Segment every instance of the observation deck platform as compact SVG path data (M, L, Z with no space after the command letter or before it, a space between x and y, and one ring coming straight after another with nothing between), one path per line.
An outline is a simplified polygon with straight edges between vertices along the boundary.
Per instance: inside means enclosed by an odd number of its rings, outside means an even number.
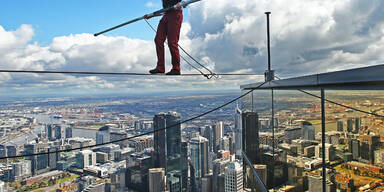
M293 89L314 90L326 89L329 90L384 90L384 64L380 64L382 65L378 65L353 69L324 73L305 76L291 78L278 80L274 80L266 83L257 89L272 89L289 90ZM242 85L239 87L243 90L248 90L257 88L261 83L257 83Z

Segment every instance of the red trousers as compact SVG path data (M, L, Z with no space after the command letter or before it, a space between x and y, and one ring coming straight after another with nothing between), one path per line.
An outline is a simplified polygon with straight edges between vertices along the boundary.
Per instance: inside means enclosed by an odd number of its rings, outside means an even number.
M157 62L157 69L164 72L165 70L165 62L164 43L167 38L168 40L168 44L170 51L172 59L172 68L180 72L180 56L179 52L178 45L179 38L181 25L182 25L183 15L181 10L173 10L167 12L162 18L159 23L155 39L156 49L158 61Z

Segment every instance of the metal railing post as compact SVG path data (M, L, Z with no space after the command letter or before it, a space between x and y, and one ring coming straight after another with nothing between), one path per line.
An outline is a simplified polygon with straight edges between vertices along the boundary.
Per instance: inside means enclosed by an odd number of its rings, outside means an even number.
M265 185L261 179L260 178L252 164L246 155L244 151L242 151L242 154L243 158L250 168L255 179L260 189L264 192L268 192L268 191ZM245 166L244 164L243 166Z
M325 102L324 89L321 89L321 123L322 127L321 131L322 135L322 176L323 192L326 192L326 171L325 148Z

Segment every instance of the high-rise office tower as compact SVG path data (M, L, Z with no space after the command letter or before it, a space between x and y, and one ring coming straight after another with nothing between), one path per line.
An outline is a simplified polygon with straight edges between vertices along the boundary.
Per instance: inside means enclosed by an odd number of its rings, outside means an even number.
M337 122L337 131L343 132L344 128L343 130L343 121L339 120Z
M55 124L50 124L46 126L46 128L47 138L51 141L53 141L57 139L61 139L62 135L61 133L62 129L63 128L59 125Z
M53 170L57 169L57 161L59 161L60 155L59 157L59 153L50 153L48 156L48 165L51 170ZM60 148L56 146L51 146L48 148L49 152L54 152L60 150Z
M243 112L242 115L242 145L243 150L252 164L259 164L260 160L259 143L259 135L258 118L258 114L255 112Z
M220 140L224 135L224 125L222 121L217 122L215 125L212 126L213 132L213 147L215 154L219 150Z
M347 121L347 130L348 132L352 132L353 130L353 119L352 118L348 118Z
M360 155L363 161L364 160L368 162L366 163L374 164L374 152L380 145L380 136L367 135L363 135L359 137L360 141Z
M246 176L244 184L244 187L248 188L252 188L257 187L259 190L260 186L256 183L256 179L252 172L251 168L248 165L246 168ZM252 166L255 168L256 172L261 180L264 184L265 186L267 183L267 165L260 164L256 164Z
M219 192L224 191L224 185L222 185L220 184L225 173L225 168L230 162L230 160L228 159L223 158L221 159L217 159L213 161L213 166L212 185L212 192Z
M27 160L20 160L22 161L14 162L11 164L12 168L10 176L11 176L11 181L18 181L23 179L24 178L31 176L31 161Z
M361 126L361 118L357 118L359 117L355 118L355 128L354 133L358 133Z
M335 160L336 156L336 151L335 147L331 144L325 143L325 158L327 161L331 161ZM322 145L320 144L315 147L315 157L317 158L321 158L322 156Z
M239 162L235 161L236 162L230 162L226 168L225 169L225 192L242 192L243 190L243 168L241 164Z
M190 153L191 163L193 166L195 175L196 183L196 187L200 192L201 188L201 179L209 172L208 167L208 140L201 136L197 136L199 137L192 138L190 141Z
M62 137L62 127L60 125L56 125L54 128L55 135L55 139L61 139Z
M7 151L6 146L2 145L0 145L0 157L6 157L7 155Z
M308 174L308 185L309 189L308 191L318 192L325 191L333 192L336 191L333 183L327 179L326 182L326 188L327 189L323 190L322 180L322 177L318 175Z
M207 139L208 139L209 143L209 151L213 151L213 142L214 144L213 137L213 133L212 126L208 125L209 126L206 126L200 134Z
M50 170L49 163L49 155L47 154L42 154L44 155L27 156L26 159L31 161L31 169L32 175L40 174L46 172L47 172ZM34 154L48 151L48 148L46 144L35 143L33 144L28 144L24 146L24 154Z
M182 179L181 177L182 183L181 182L182 186L183 189L187 189L188 185L188 162L188 154L189 142L185 140L182 140L181 143L181 173Z
M68 138L72 138L72 131L73 133L72 127L67 127L65 130L65 137Z
M181 128L180 121L181 117L179 113L175 112L169 112L167 113L160 113L156 115L153 120L154 124L154 130L161 130L154 133L154 167L165 168L167 176L171 172L175 173L179 172L183 174L173 174L173 177L181 176L178 180L182 182L176 182L184 186L187 181L183 181L182 178L186 178L183 176L184 172L182 172L182 165L187 162L181 160L182 156L181 135ZM162 130L164 128L168 129Z
M207 175L207 176L202 178L202 190L200 191L207 192L211 192L212 190L212 175Z
M235 155L235 146L234 135L233 133L228 135L229 143L229 150L231 155Z
M9 157L18 155L17 154L17 147L14 145L7 145L6 148L8 158Z
M242 153L241 155L242 147L242 114L241 114L242 112L238 106L238 104L235 110L235 130L234 128L235 136L235 153L237 158L240 159L241 159Z
M199 190L197 189L198 185L196 179L195 169L194 164L190 162L189 164L190 168L190 187L187 189L194 192L196 192Z
M302 139L309 140L315 140L315 127L310 123L306 121L303 121L302 124L301 131Z
M166 184L165 169L163 168L151 168L153 169L149 169L149 176L148 174L149 180L149 192L160 192L165 191Z
M96 133L96 144L107 143L105 142L110 142L110 127L108 126L104 126L100 128Z
M76 164L78 168L84 168L89 166L96 165L96 153L91 151L92 150L82 150L84 151L79 151L76 155Z
M110 140L112 141L114 141L121 140L118 142L115 143L117 144L122 148L128 147L128 140L123 140L129 135L123 131L118 132L116 131L112 131L114 132L110 132Z
M228 136L224 136L226 137L221 138L219 142L219 150L231 151L230 150L230 140Z
M356 139L351 139L350 141L349 139L348 146L348 150L351 154L352 152L352 159L354 160L358 160L360 156L360 141Z
M50 125L46 125L45 128L46 135L47 139L52 140L54 137L54 128L52 124L48 124Z

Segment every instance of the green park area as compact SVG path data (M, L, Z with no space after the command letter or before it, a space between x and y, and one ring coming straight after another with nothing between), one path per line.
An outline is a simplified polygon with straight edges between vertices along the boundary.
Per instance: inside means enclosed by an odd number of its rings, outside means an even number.
M354 181L354 185L360 187L375 181L382 181L382 179L376 177L366 172L362 172L358 170L352 170L345 168L344 169L342 165L339 165L333 168L340 174L346 174L351 176Z

